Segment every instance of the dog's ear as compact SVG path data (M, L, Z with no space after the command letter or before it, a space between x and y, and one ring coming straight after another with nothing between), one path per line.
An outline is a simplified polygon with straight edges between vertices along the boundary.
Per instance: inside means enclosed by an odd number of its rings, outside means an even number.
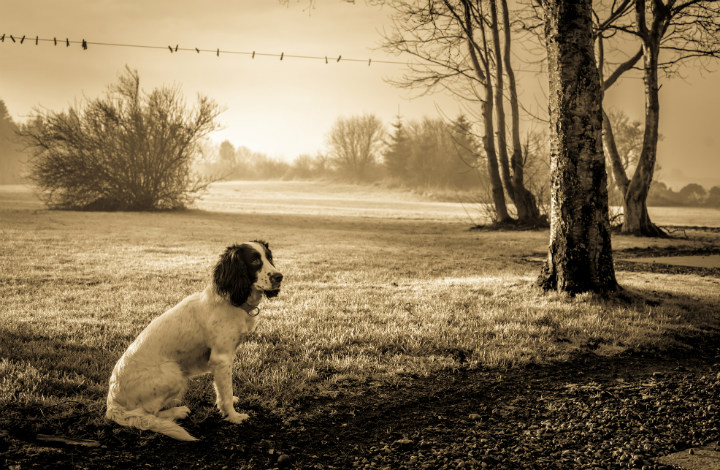
M245 302L251 293L251 283L248 274L247 266L243 260L241 250L239 246L233 245L223 253L214 269L213 277L216 290L219 295L228 299L233 306L239 307Z

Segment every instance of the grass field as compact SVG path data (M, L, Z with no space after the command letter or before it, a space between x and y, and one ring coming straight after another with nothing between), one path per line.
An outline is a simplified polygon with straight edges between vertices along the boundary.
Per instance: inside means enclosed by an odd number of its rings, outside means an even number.
M167 213L58 212L45 210L29 191L17 187L0 189L0 409L0 429L10 429L22 422L43 430L82 408L85 423L102 424L109 372L126 347L151 319L207 284L209 272L219 253L231 243L260 238L269 241L278 267L286 275L281 296L264 304L258 329L237 351L235 386L241 401L237 408L260 408L291 416L294 404L310 396L328 396L378 384L400 384L409 379L459 367L509 367L530 362L563 361L590 348L600 355L615 355L627 350L667 348L682 338L720 327L720 278L712 276L617 270L624 293L605 300L589 294L570 298L538 290L533 284L547 246L547 232L488 232L468 230L469 221L443 204L388 190L372 196L353 186L276 183L221 184L192 210ZM720 250L717 232L689 232L690 239L655 240L616 236L612 242L621 257L636 247ZM196 420L214 412L210 379L195 379L186 398Z

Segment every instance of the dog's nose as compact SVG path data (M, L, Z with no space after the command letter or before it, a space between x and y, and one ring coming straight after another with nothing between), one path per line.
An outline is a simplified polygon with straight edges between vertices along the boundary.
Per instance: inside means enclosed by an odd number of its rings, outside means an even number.
M270 278L273 283L279 283L283 280L283 276L281 273L277 272L270 275Z

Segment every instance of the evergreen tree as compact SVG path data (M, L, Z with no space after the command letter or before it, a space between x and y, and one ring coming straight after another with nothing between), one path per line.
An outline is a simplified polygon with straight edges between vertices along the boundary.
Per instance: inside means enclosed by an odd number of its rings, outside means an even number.
M414 125L411 134L412 145L407 164L408 172L408 181L415 186L420 187L428 187L432 185L439 186L439 182L442 170L437 163L438 144L436 130L436 124L432 119L424 118L422 122Z
M479 157L480 153L478 145L472 130L472 125L467 119L465 115L461 114L450 124L450 130L454 147L453 158L448 162L453 172L451 182L453 186L463 188L475 186L480 182L479 177L482 174L487 181L486 175L477 171L480 161Z
M410 144L408 135L403 123L401 116L397 116L396 120L392 125L393 130L387 143L387 148L383 156L383 162L388 174L392 177L398 178L404 181L408 180L408 161L410 154Z

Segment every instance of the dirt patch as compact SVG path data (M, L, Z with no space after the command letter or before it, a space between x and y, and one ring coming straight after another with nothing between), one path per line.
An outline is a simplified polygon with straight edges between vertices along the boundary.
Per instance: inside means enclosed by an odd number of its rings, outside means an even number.
M203 440L197 443L180 443L160 435L135 431L111 425L85 426L80 409L76 416L52 417L47 409L45 421L18 418L17 427L0 432L0 463L5 468L245 468L540 468L669 468L655 462L654 458L720 439L720 410L716 401L720 388L720 337L717 332L704 332L705 336L692 339L669 352L635 351L616 358L597 357L588 349L568 363L503 370L457 370L426 378L408 377L398 386L367 384L346 387L336 395L308 399L281 414L254 409L251 421L237 428L212 414L200 421L186 420L186 429ZM38 433L96 440L100 447L81 447L37 440Z
M684 256L636 258L631 261L636 262L655 264L654 263L667 265L691 267L697 268L714 269L720 268L720 255L696 255L692 256Z
M624 271L641 272L650 272L670 274L694 274L704 276L720 277L720 267L713 263L702 264L693 261L702 259L709 260L720 260L720 248L712 245L697 247L638 247L621 250L614 252L616 269Z

